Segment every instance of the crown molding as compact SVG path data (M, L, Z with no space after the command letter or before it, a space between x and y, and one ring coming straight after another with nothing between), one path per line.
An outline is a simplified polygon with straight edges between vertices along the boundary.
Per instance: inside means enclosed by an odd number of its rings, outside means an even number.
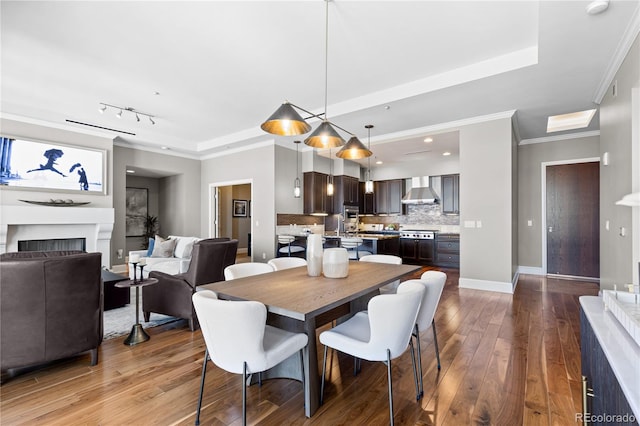
M640 31L640 2L634 14L633 18L626 29L624 34L612 58L594 95L594 102L599 105L602 101L611 84Z
M201 156L198 158L201 160L205 160L214 158L223 157L229 155L235 154L246 151L270 146L275 146L276 144L274 139L270 139L270 140L259 142L244 146L236 148L230 149L224 151Z
M164 150L160 148L147 146L145 145L133 144L129 142L122 142L115 138L113 145L115 146L132 149L159 154L176 157L186 158L189 159L198 160L202 159L199 156L173 151L170 149Z

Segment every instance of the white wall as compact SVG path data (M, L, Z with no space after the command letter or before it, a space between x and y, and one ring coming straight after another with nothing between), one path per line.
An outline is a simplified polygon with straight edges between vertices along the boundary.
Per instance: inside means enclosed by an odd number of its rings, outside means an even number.
M461 227L460 248L460 287L474 288L507 292L512 292L513 269L512 248L513 239L512 222L513 211L512 170L513 169L511 117L465 126L460 129L460 223ZM469 228L464 226L466 221L481 222L481 228Z
M302 155L301 152L297 169L301 187L301 194L300 198L295 198L293 193L294 183L296 176L296 151L275 145L275 183L274 187L275 193L275 205L276 213L299 214L303 214L303 198L304 196L302 164Z

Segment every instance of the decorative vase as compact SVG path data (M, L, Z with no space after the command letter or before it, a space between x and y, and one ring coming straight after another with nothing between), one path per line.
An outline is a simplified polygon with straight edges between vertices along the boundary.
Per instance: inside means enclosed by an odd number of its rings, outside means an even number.
M308 274L310 276L320 276L322 273L323 249L322 236L318 234L311 234L307 236L307 243L306 254Z
M326 278L344 278L348 276L349 264L349 256L348 251L344 248L330 248L325 250L323 256L323 273Z

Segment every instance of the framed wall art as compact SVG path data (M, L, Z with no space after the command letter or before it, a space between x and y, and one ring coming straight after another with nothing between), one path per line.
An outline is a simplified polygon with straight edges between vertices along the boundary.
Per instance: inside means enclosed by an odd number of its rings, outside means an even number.
M248 204L247 200L243 200L233 199L233 203L232 206L233 212L232 216L235 217L247 217L247 210Z
M126 187L126 237L140 237L145 235L145 222L148 212L148 188L140 188Z
M106 193L106 151L102 150L27 139L0 136L0 185L8 188L50 190L68 192Z

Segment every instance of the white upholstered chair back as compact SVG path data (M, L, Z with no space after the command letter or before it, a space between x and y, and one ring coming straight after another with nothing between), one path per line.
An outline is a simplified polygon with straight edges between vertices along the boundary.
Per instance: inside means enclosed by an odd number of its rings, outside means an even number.
M264 273L273 272L274 270L270 265L266 263L252 262L242 263L230 265L225 268L224 272L225 280L231 280Z
M269 265L276 271L292 268L303 266L307 266L307 261L304 259L296 257L281 257L279 258L275 258L268 261L268 265Z

